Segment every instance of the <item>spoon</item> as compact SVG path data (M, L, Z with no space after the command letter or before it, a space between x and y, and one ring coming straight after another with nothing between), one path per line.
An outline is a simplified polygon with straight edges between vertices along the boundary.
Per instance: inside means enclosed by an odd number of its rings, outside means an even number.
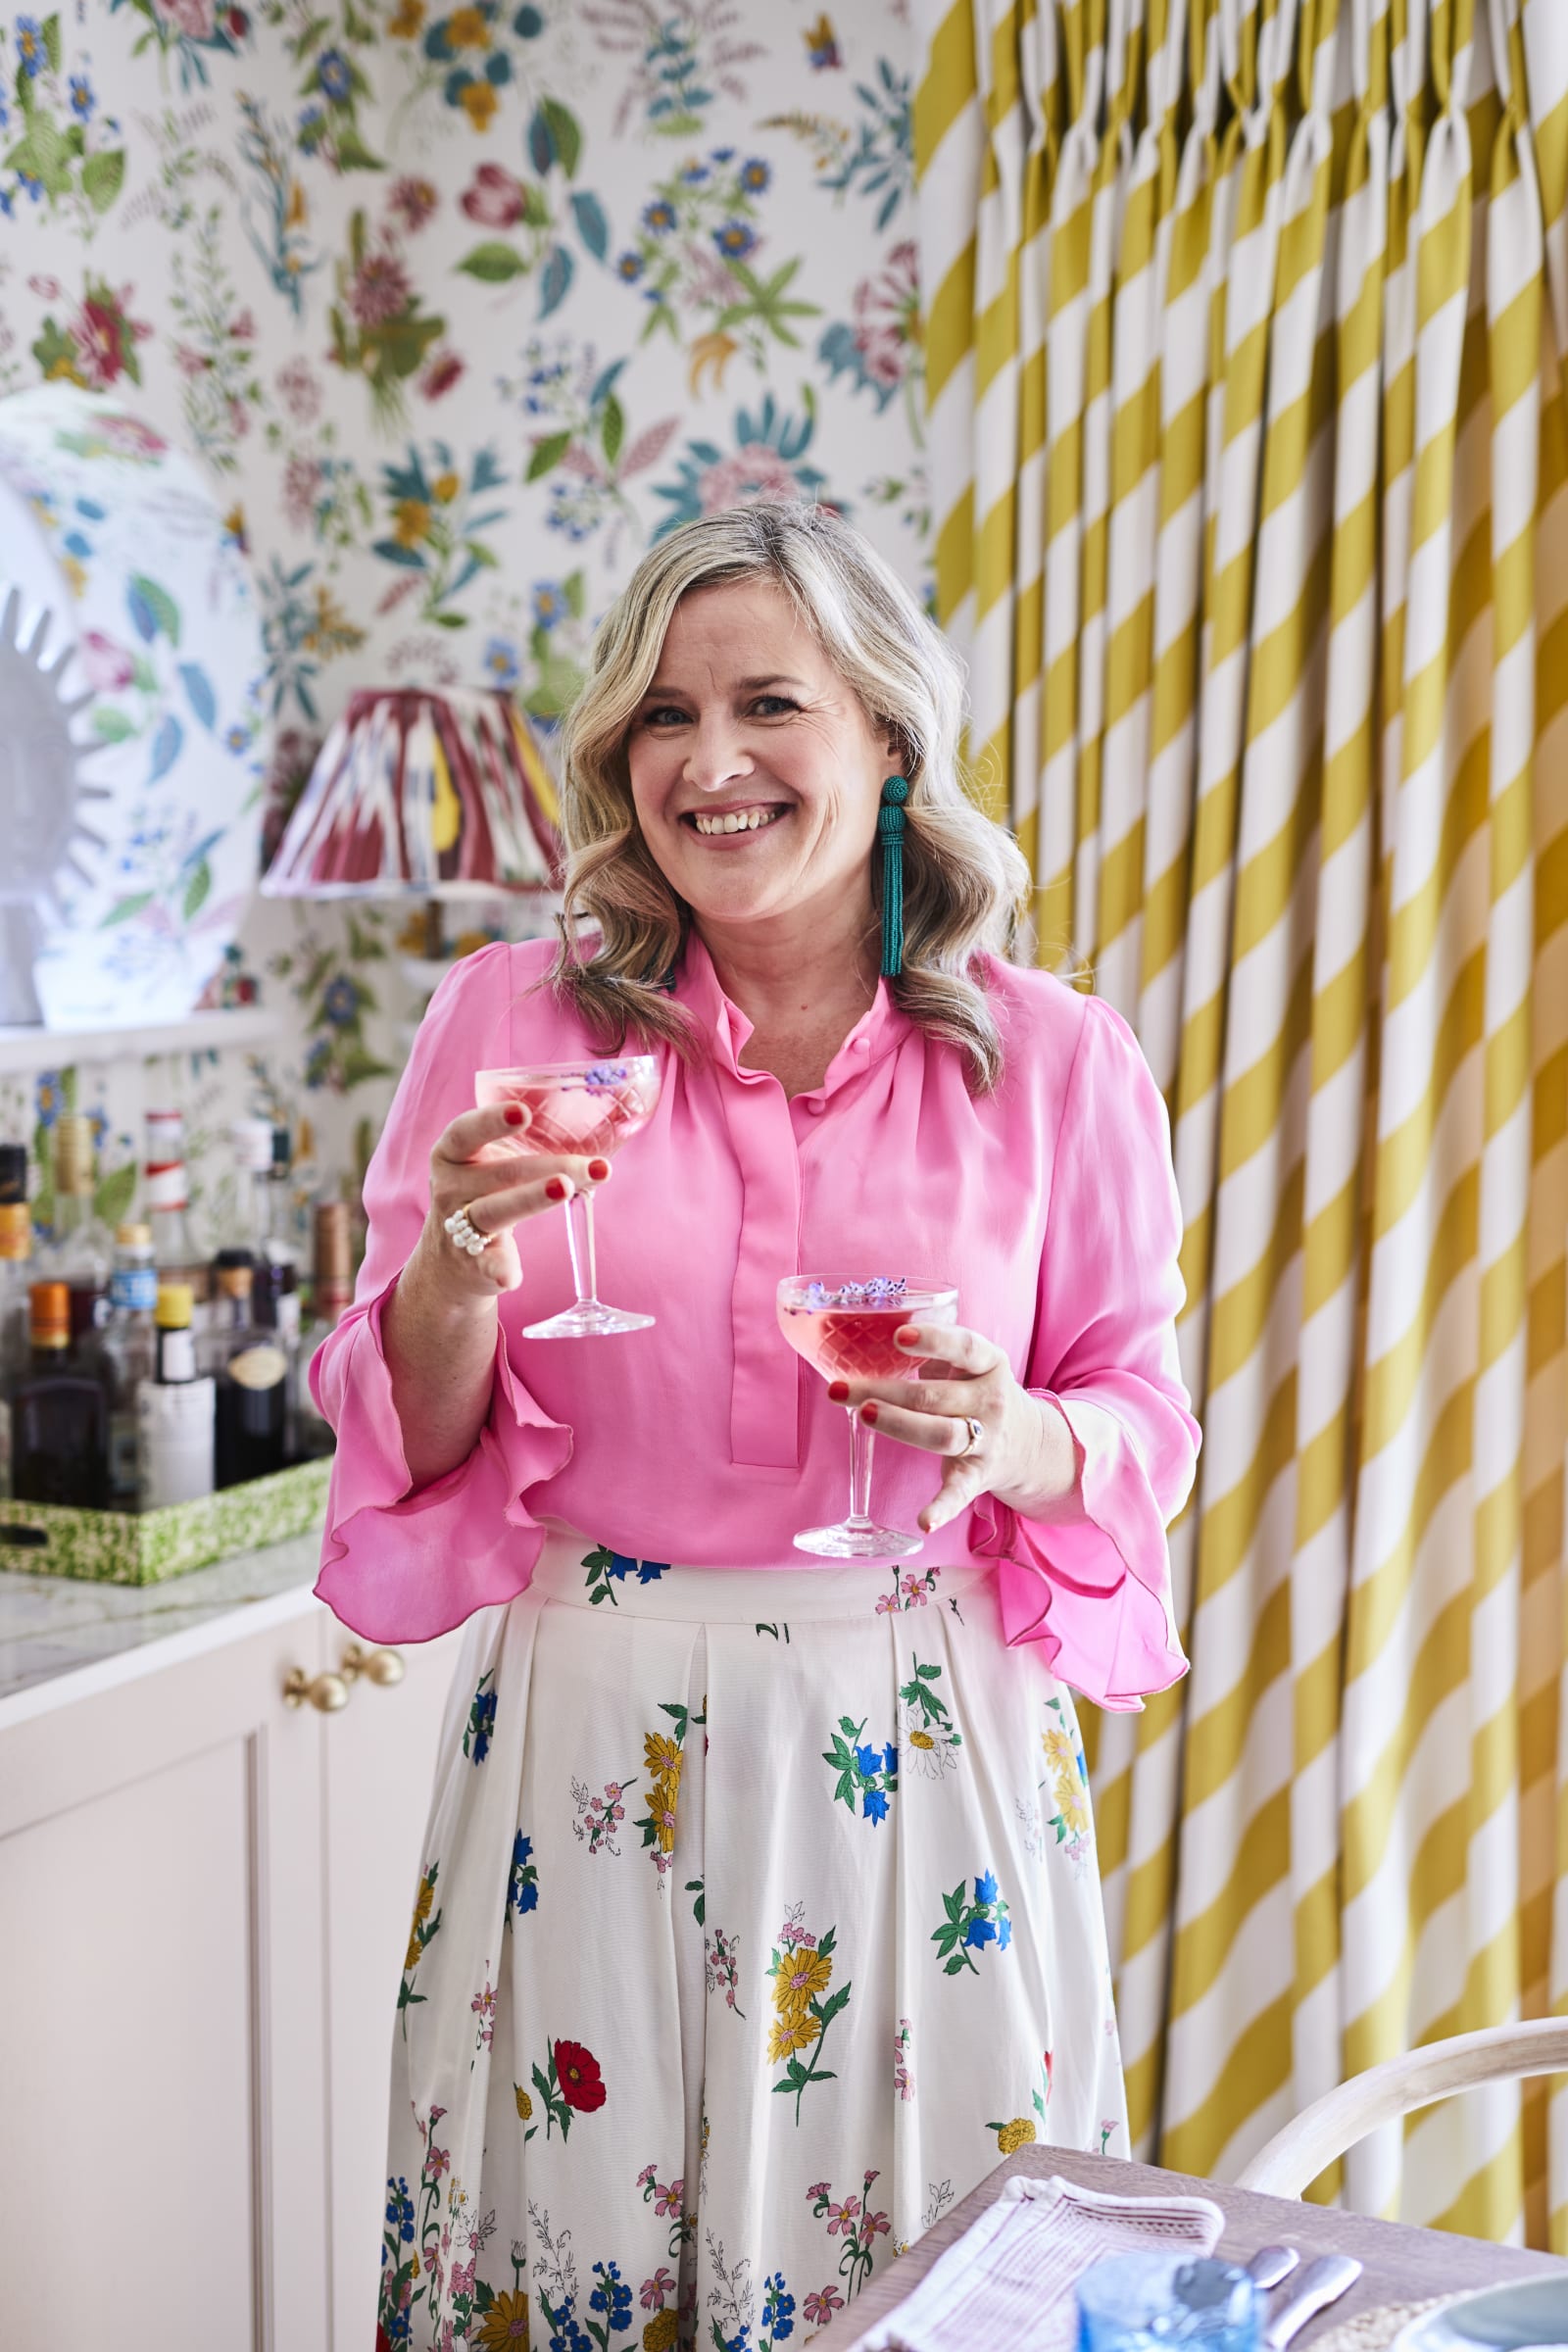
M1298 2250L1289 2245L1265 2245L1257 2250L1245 2266L1247 2274L1260 2290L1268 2291L1278 2284L1296 2269L1299 2259Z

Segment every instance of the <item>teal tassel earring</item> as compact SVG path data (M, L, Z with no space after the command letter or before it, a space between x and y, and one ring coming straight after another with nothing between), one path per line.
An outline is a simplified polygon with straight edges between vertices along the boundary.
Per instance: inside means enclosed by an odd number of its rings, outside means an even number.
M882 846L882 946L881 972L884 977L897 977L903 972L904 933L903 849L906 821L904 807L910 787L903 776L893 776L883 781L877 832Z

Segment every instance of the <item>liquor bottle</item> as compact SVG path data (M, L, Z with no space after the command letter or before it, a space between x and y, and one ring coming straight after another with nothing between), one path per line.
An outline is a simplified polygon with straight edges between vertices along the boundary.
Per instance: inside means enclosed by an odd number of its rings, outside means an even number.
M253 1264L247 1251L227 1248L218 1253L214 1322L204 1339L199 1361L214 1376L216 1392L215 1469L217 1487L221 1489L276 1471L284 1465L287 1359L274 1332L257 1325L252 1316Z
M79 1348L96 1327L106 1306L113 1260L113 1239L95 1213L91 1123L83 1113L62 1113L56 1121L54 1135L55 1210L53 1243L45 1262L49 1278L67 1283L70 1294L71 1340Z
M109 1403L109 1482L112 1507L136 1509L141 1494L139 1391L142 1384L155 1379L157 1352L155 1314L159 1289L150 1231L144 1223L122 1224L117 1231L115 1267L111 1276L109 1312L97 1336L96 1355L102 1365Z
M155 1266L160 1282L185 1286L191 1293L193 1323L200 1321L211 1290L208 1263L191 1239L187 1221L188 1198L185 1156L183 1113L177 1109L148 1109L145 1120L144 1205L153 1240Z
M25 1146L10 1143L0 1143L0 1206L26 1202L28 1165Z
M258 1260L267 1236L270 1211L272 1137L271 1123L264 1119L246 1118L233 1121L229 1131L237 1181L235 1207L225 1234L225 1246L245 1249Z
M316 1458L334 1450L335 1434L318 1410L309 1382L309 1363L353 1298L349 1213L346 1203L336 1201L319 1203L315 1210L315 1271L312 1318L303 1330L298 1354L295 1418L295 1449L299 1458Z
M71 1294L66 1281L35 1282L29 1293L31 1364L12 1390L13 1486L17 1500L104 1508L108 1498L108 1414L105 1389L97 1377L69 1369L71 1335Z
M149 1509L196 1499L213 1493L215 1480L215 1389L212 1379L198 1373L190 1289L184 1284L159 1286L155 1310L156 1353L153 1374L137 1391L142 1508Z
M0 1202L0 1500L12 1493L13 1441L10 1392L28 1364L27 1318L27 1287L31 1242L30 1215L24 1200Z

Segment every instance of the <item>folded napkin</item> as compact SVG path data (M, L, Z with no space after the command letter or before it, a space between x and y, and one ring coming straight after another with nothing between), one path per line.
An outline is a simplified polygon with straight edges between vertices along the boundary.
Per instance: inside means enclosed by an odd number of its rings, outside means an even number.
M1153 2250L1199 2257L1212 2252L1223 2230L1223 2214L1208 2199L1122 2196L1101 2193L1053 2177L1010 2180L992 2206L943 2255L904 2301L856 2340L848 2352L975 2352L976 2346L1014 2346L1017 2352L1071 2352L1077 2335L1076 2280L1102 2256Z

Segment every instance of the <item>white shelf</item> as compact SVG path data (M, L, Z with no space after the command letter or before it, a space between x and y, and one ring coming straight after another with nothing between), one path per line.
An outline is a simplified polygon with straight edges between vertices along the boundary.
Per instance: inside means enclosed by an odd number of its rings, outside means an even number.
M32 1074L69 1065L256 1046L276 1041L283 1033L283 1013L273 1007L246 1006L232 1009L193 1013L183 1020L143 1026L50 1030L41 1026L0 1027L0 1074Z

